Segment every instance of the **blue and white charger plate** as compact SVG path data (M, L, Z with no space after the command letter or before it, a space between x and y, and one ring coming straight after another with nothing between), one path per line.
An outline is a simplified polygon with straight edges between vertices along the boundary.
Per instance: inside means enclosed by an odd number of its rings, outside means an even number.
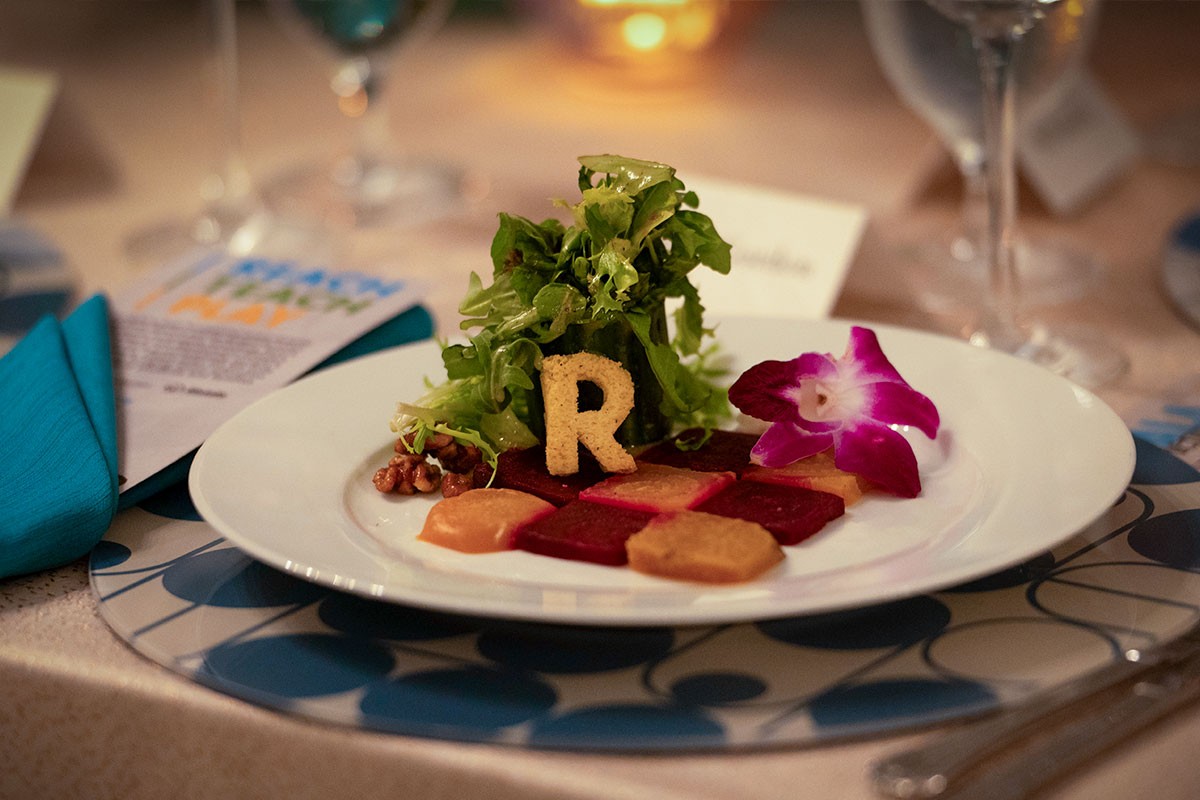
M528 747L641 752L807 744L900 730L976 714L1062 683L1072 677L1179 634L1200 617L1200 471L1139 439L1133 484L1112 509L1082 533L1010 570L949 590L851 611L749 623L684 627L604 628L474 618L375 601L309 583L255 562L202 522L181 485L121 514L91 557L90 574L102 615L113 629L142 654L204 685L261 705L325 722L441 739L503 743Z

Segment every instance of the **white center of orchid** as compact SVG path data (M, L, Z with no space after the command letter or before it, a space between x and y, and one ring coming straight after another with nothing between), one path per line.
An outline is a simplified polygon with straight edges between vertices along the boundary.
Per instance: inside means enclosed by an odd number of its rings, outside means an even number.
M802 382L795 397L801 417L809 421L818 422L836 420L841 418L837 392L834 386L826 382L818 380L807 380Z

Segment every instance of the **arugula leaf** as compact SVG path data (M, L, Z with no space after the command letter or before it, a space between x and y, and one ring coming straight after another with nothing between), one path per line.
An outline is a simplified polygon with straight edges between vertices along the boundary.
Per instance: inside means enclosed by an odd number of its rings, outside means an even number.
M591 346L623 361L654 408L637 405L639 414L661 415L658 422L646 419L643 430L660 432L672 426L711 426L730 414L727 396L716 385L722 373L714 357L715 345L704 346L712 331L703 325L703 305L687 274L700 264L725 274L730 269L730 249L708 217L696 210L699 200L666 164L611 155L580 156L578 202L554 201L556 206L570 210L571 225L550 218L540 222L501 212L490 252L494 272L489 287L473 272L460 308L463 331L475 330L467 344L442 345L447 378L414 404L401 404L392 424L395 430L440 431L482 446L491 461L503 448L533 444L542 428L539 372L543 355ZM667 342L663 311L667 298L683 298L674 315L675 337Z
M703 326L703 307L700 302L698 291L690 282L683 280L677 283L684 302L674 312L676 334L673 343L677 351L683 356L697 355L700 351L702 337L710 331Z
M556 338L564 333L569 325L576 323L585 318L587 307L587 298L577 289L569 284L555 283L544 286L534 298L533 306L541 320L549 320L550 324L548 330L551 338Z
M576 228L586 228L597 239L606 241L627 230L634 216L634 199L621 190L613 186L602 184L584 191L582 202L572 207Z
M721 274L728 274L731 268L731 246L718 236L710 218L695 211L683 210L676 215L676 220L693 232L696 242L696 251L700 262Z
M649 233L676 213L679 202L677 196L677 186L683 185L676 181L669 183L658 183L646 190L646 195L631 223L631 244L635 247L640 247Z
M606 173L612 177L609 184L633 196L658 183L672 179L676 171L671 167L660 163L613 155L600 155L598 156L582 156L578 159L584 169L591 173Z
M684 416L703 407L714 389L683 366L678 354L669 344L658 342L653 335L650 315L642 312L630 312L625 315L634 333L644 348L652 370L664 392L664 403L668 402L675 407L663 410L670 416Z

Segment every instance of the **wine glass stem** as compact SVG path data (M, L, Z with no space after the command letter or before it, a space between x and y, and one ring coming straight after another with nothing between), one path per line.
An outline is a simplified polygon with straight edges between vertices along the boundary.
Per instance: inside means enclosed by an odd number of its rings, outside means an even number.
M963 188L958 222L952 244L952 254L958 261L975 266L980 265L985 235L988 201L986 174L982 154L974 158L956 157L963 184Z
M255 204L250 177L243 160L241 145L235 0L210 0L211 32L216 63L215 87L213 104L219 127L219 151L205 193L207 201L205 215L225 224L234 223L249 216Z
M386 109L383 102L382 72L370 57L364 57L359 60L358 69L365 105L361 122L355 156L361 168L365 170L382 160L390 144L390 134Z
M988 213L985 246L989 271L990 303L985 331L991 339L1019 336L1020 288L1015 261L1014 242L1017 201L1015 169L1015 86L1012 80L1012 54L1019 41L1019 36L975 36L981 71ZM986 331L987 326L995 327L994 332Z

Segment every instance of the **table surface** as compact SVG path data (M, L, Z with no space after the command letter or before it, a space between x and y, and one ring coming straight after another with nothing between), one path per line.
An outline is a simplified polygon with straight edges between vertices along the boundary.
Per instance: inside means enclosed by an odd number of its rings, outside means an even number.
M614 151L671 163L680 169L864 205L872 218L834 315L948 331L949 320L918 311L888 252L883 232L909 218L954 221L960 182L926 124L900 104L870 55L855 2L739 3L737 35L694 74L657 87L616 79L612 69L568 56L552 29L479 2L398 64L388 96L394 133L410 150L456 163L470 174L471 207L450 221L353 237L342 245L348 261L396 253L404 273L436 278L429 301L443 333L455 329L455 307L470 269L486 269L496 210L547 217L547 198L571 192L576 154ZM737 753L631 757L531 751L384 735L324 726L263 710L196 685L134 654L101 620L81 562L0 583L0 727L4 733L0 797L175 797L356 796L370 791L429 798L870 797L865 771L871 759L928 735L929 731L822 746ZM130 237L166 220L194 215L215 150L212 119L204 100L205 42L197 27L203 7L182 3L52 1L0 7L0 63L53 70L61 79L60 95L16 203L15 215L42 230L64 250L82 292L116 291L147 266L128 254ZM1023 187L1022 228L1035 234L1062 234L1103 256L1103 282L1084 302L1042 310L1050 321L1102 326L1131 357L1130 374L1098 394L1128 420L1200 374L1198 335L1171 312L1157 278L1166 235L1183 215L1200 207L1200 166L1171 166L1143 157L1086 206L1068 217L1055 216ZM247 166L260 185L302 159L326 155L350 143L354 123L337 112L328 88L330 64L281 32L259 4L239 6L243 149ZM1142 132L1170 114L1200 105L1200 3L1111 1L1104 7L1090 68L1132 125ZM1050 790L1054 797L1187 797L1200 779L1200 709L1179 714Z

